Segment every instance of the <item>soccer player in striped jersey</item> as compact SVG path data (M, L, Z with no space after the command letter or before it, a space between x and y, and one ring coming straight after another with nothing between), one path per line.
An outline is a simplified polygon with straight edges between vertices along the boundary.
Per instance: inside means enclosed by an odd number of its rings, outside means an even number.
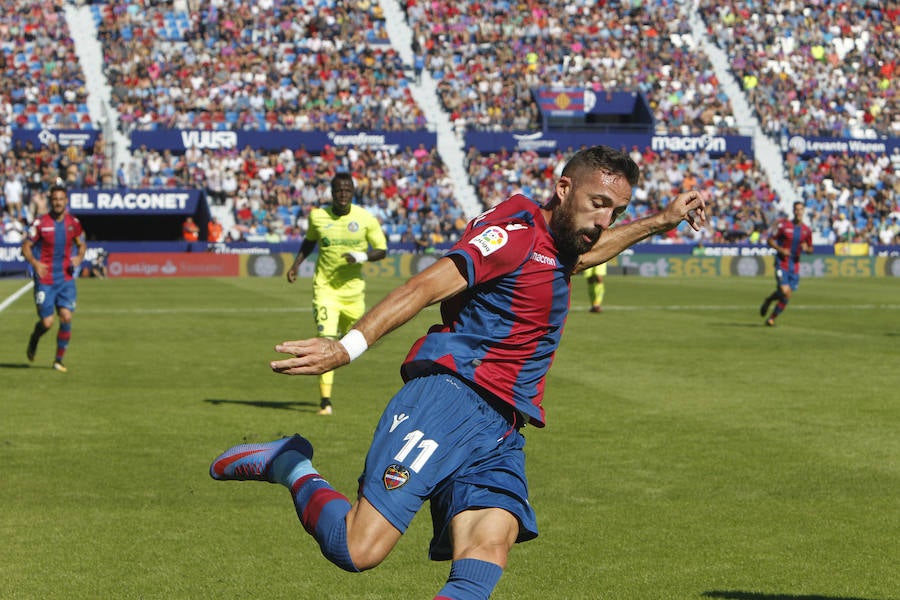
M785 309L793 293L799 286L800 253L812 253L813 249L811 229L803 223L805 208L803 202L794 202L793 207L793 219L782 218L778 221L767 241L768 245L776 251L775 262L776 290L764 300L760 308L760 317L766 317L771 304L775 301L775 306L765 323L769 327L775 326L775 320Z
M67 372L63 359L71 337L72 318L76 305L76 295L75 275L84 258L87 247L82 226L79 220L67 211L68 197L65 187L55 184L50 190L50 203L49 212L36 218L31 225L22 246L22 255L33 269L34 287L34 298L39 318L34 327L27 346L27 357L30 362L34 361L40 339L54 324L54 313L58 313L60 322L57 337L57 347L52 367L59 372ZM73 256L73 246L77 248L77 253Z
M544 427L544 381L558 346L570 304L571 275L608 260L636 242L672 228L685 220L698 230L705 221L705 203L697 191L680 194L661 213L614 228L610 227L627 206L640 171L629 155L602 145L577 152L564 167L546 204L518 194L475 218L449 253L399 287L365 314L342 340L318 338L280 343L275 350L292 356L269 364L276 373L313 375L345 365L363 353L366 348L434 303L441 303L441 321L414 344L400 370L405 384L388 404L375 431L354 503L334 489L312 465L313 445L299 434L269 443L237 445L216 458L209 469L217 480L260 480L283 484L291 490L297 516L330 561L351 573L373 568L388 555L426 499L430 500L433 529L430 559L452 561L448 580L435 598L464 600L487 599L500 578L513 544L537 537L535 513L529 503L522 426Z

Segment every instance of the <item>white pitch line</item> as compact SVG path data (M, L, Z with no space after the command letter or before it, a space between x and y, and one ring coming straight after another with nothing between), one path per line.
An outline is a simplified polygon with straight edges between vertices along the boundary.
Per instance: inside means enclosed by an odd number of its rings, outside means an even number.
M93 309L81 306L79 310L79 314L205 314L242 314L265 313L310 313L312 308L306 307L221 307L187 308L180 307L164 308L145 308L135 307L104 309ZM616 312L657 311L742 311L759 308L754 305L657 305L631 306L605 306L603 310ZM899 310L899 304L815 305L791 304L791 310ZM25 286L18 290L0 304L0 311L5 309L34 286L30 280ZM573 304L572 311L586 310L587 305ZM436 309L436 307L427 307L426 310Z
M748 310L748 305L658 305L656 306L616 306L610 307L604 306L604 311L610 310L617 311L631 311L654 310L663 311L667 310L676 311L684 310L688 311L699 310L723 311L740 310ZM790 304L790 310L895 310L900 309L900 305L894 304L869 304L847 305L806 305ZM754 304L751 308L759 308Z
M312 308L304 307L243 307L167 308L143 308L137 307L102 309L88 308L81 306L78 314L140 314L151 315L174 314L243 314L310 313ZM649 311L737 311L758 310L758 306L742 305L649 305L647 306L605 306L603 311L626 312ZM797 305L791 304L790 310L858 310L862 311L873 310L900 310L900 304L817 305ZM588 305L572 305L572 312L587 310ZM426 307L426 311L437 310L437 306Z
M15 292L1 303L0 304L0 313L20 297L32 289L33 285L33 281L29 281L27 284Z

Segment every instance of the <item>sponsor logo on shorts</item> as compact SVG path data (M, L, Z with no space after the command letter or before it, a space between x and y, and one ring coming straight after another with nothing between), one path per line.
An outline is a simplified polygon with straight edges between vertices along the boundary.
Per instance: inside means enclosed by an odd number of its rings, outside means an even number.
M477 236L471 239L469 243L475 246L483 256L487 256L504 246L508 240L508 234L504 229L498 226L490 226Z
M403 422L409 418L409 416L403 413L393 415L393 421L390 430L392 432Z
M400 465L392 464L385 471L383 478L383 482L386 490L389 491L398 489L407 483L409 479L409 471Z

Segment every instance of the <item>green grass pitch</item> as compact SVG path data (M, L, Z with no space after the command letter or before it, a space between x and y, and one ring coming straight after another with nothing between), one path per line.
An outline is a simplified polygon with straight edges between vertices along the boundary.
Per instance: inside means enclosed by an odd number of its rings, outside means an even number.
M769 278L648 278L608 277L604 314L589 314L583 278L576 278L568 327L546 386L547 428L526 428L529 481L541 533L537 540L515 547L494 599L586 599L887 600L900 598L900 285L897 279L805 279L776 328L764 328L757 306L775 285ZM207 474L210 461L227 446L301 432L316 444L316 465L338 490L352 495L377 416L400 382L398 367L409 346L439 315L430 308L335 375L335 416L317 417L317 379L274 375L267 366L277 342L313 335L309 279L290 286L282 279L82 280L65 375L51 370L56 328L43 338L35 364L25 362L25 344L36 317L28 293L0 312L0 599L337 599L432 598L444 582L450 565L426 560L430 521L426 506L385 564L362 575L347 575L326 561L298 522L287 490L268 484L215 482ZM369 279L369 302L382 297L399 279ZM0 302L27 282L0 279Z

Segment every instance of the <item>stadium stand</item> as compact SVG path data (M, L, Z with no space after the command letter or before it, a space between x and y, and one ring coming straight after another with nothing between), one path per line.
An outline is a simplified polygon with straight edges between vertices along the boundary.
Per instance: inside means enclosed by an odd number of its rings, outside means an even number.
M657 133L690 133L733 132L736 126L729 100L722 92L708 58L698 50L687 20L688 3L654 1L626 7L613 3L535 2L512 18L508 1L470 3L463 11L457 2L407 2L406 11L415 33L415 49L438 82L441 100L459 128L489 131L533 131L541 125L533 90L539 87L588 87L597 95L616 90L636 90L646 95L655 117Z
M766 132L773 136L790 135L854 138L876 138L880 136L900 136L900 115L896 82L898 55L897 25L900 21L900 4L893 2L802 3L796 2L736 2L728 0L701 0L699 7L710 33L728 55L735 75L743 84L744 92L757 112Z
M86 103L87 91L84 86L84 78L62 12L63 1L34 3L11 0L3 0L0 6L3 15L0 19L0 68L4 75L0 80L0 96L4 100L6 122L23 129L83 129L93 127Z
M898 107L898 35L900 31L900 2L795 3L791 2L762 3L703 0L698 6L712 39L727 53L729 61L766 134L782 142L788 179L807 207L816 243L857 242L888 245L894 243L897 235L900 153L849 153L805 154L792 147L794 141L806 137L873 140L900 137L900 111Z
M632 204L619 221L624 223L647 215L665 205L671 197L685 190L696 188L706 195L710 208L710 223L704 231L697 233L688 227L682 227L654 239L654 243L735 243L751 241L758 242L778 216L777 196L769 186L756 162L741 154L712 159L703 151L680 158L670 152L659 153L634 147L630 153L642 169L642 180L634 191ZM489 207L516 192L540 198L550 195L548 185L565 162L566 152L543 157L533 152L519 152L482 155L476 151L471 151L468 158L470 169L478 184L479 192Z
M104 64L124 131L162 128L283 130L414 129L425 127L424 117L409 93L406 69L386 39L381 13L375 4L362 11L358 2L333 1L318 2L204 3L195 11L165 3L135 2L91 5L104 50Z
M458 203L462 188L473 187L481 206L489 207L515 191L545 197L547 183L570 149L482 151L466 142L469 132L540 132L547 126L534 92L539 88L585 88L598 97L622 91L641 93L653 113L653 133L690 136L748 135L732 101L747 99L759 130L779 143L784 157L778 162L792 193L806 203L816 242L865 241L874 244L896 243L900 221L898 170L900 155L874 152L804 152L793 143L797 135L871 140L900 137L896 70L898 3L849 2L837 5L703 0L697 4L656 0L629 7L549 0L534 2L510 19L511 4L503 0L467 4L406 0L401 14L411 35L405 48L386 20L390 3L264 0L256 3L193 0L96 2L81 6L96 27L121 132L166 130L239 131L428 131L435 108L416 101L421 87L433 81L440 108L455 127L455 143L464 149L463 179L451 177L457 166L434 148L381 148L331 145L319 153L303 149L187 148L163 150L132 147L126 160L114 163L101 133L84 146L62 145L48 132L97 129L87 109L85 78L63 14L66 4L2 0L0 67L6 75L0 84L0 152L6 160L1 178L22 184L27 216L41 209L45 189L59 176L74 187L190 188L204 190L232 240L300 240L309 208L328 199L325 183L336 169L354 172L363 201L382 221L392 242L420 248L453 241L472 212ZM710 197L712 222L703 240L718 243L761 242L786 201L767 168L743 152L711 154L702 149L685 153L631 146L645 173L625 219L638 218L685 187L695 185ZM723 74L702 50L710 42L725 53L732 72ZM654 243L696 242L697 238L684 227ZM15 239L18 225L3 201L5 227ZM41 133L39 138L18 139L22 129ZM736 93L727 90L731 76L739 83Z
M336 147L321 154L311 154L303 150L263 152L249 150L189 151L182 155L141 150L137 151L132 176L139 188L197 187L205 189L212 205L226 210L216 212L226 229L226 239L250 241L279 241L299 239L305 234L308 214L313 207L330 203L330 182L334 173L341 170L351 172L357 184L358 198L381 222L390 242L411 244L427 235L433 244L455 241L464 227L463 212L454 199L452 182L439 155L434 150L421 152L408 148L395 152L380 150Z

